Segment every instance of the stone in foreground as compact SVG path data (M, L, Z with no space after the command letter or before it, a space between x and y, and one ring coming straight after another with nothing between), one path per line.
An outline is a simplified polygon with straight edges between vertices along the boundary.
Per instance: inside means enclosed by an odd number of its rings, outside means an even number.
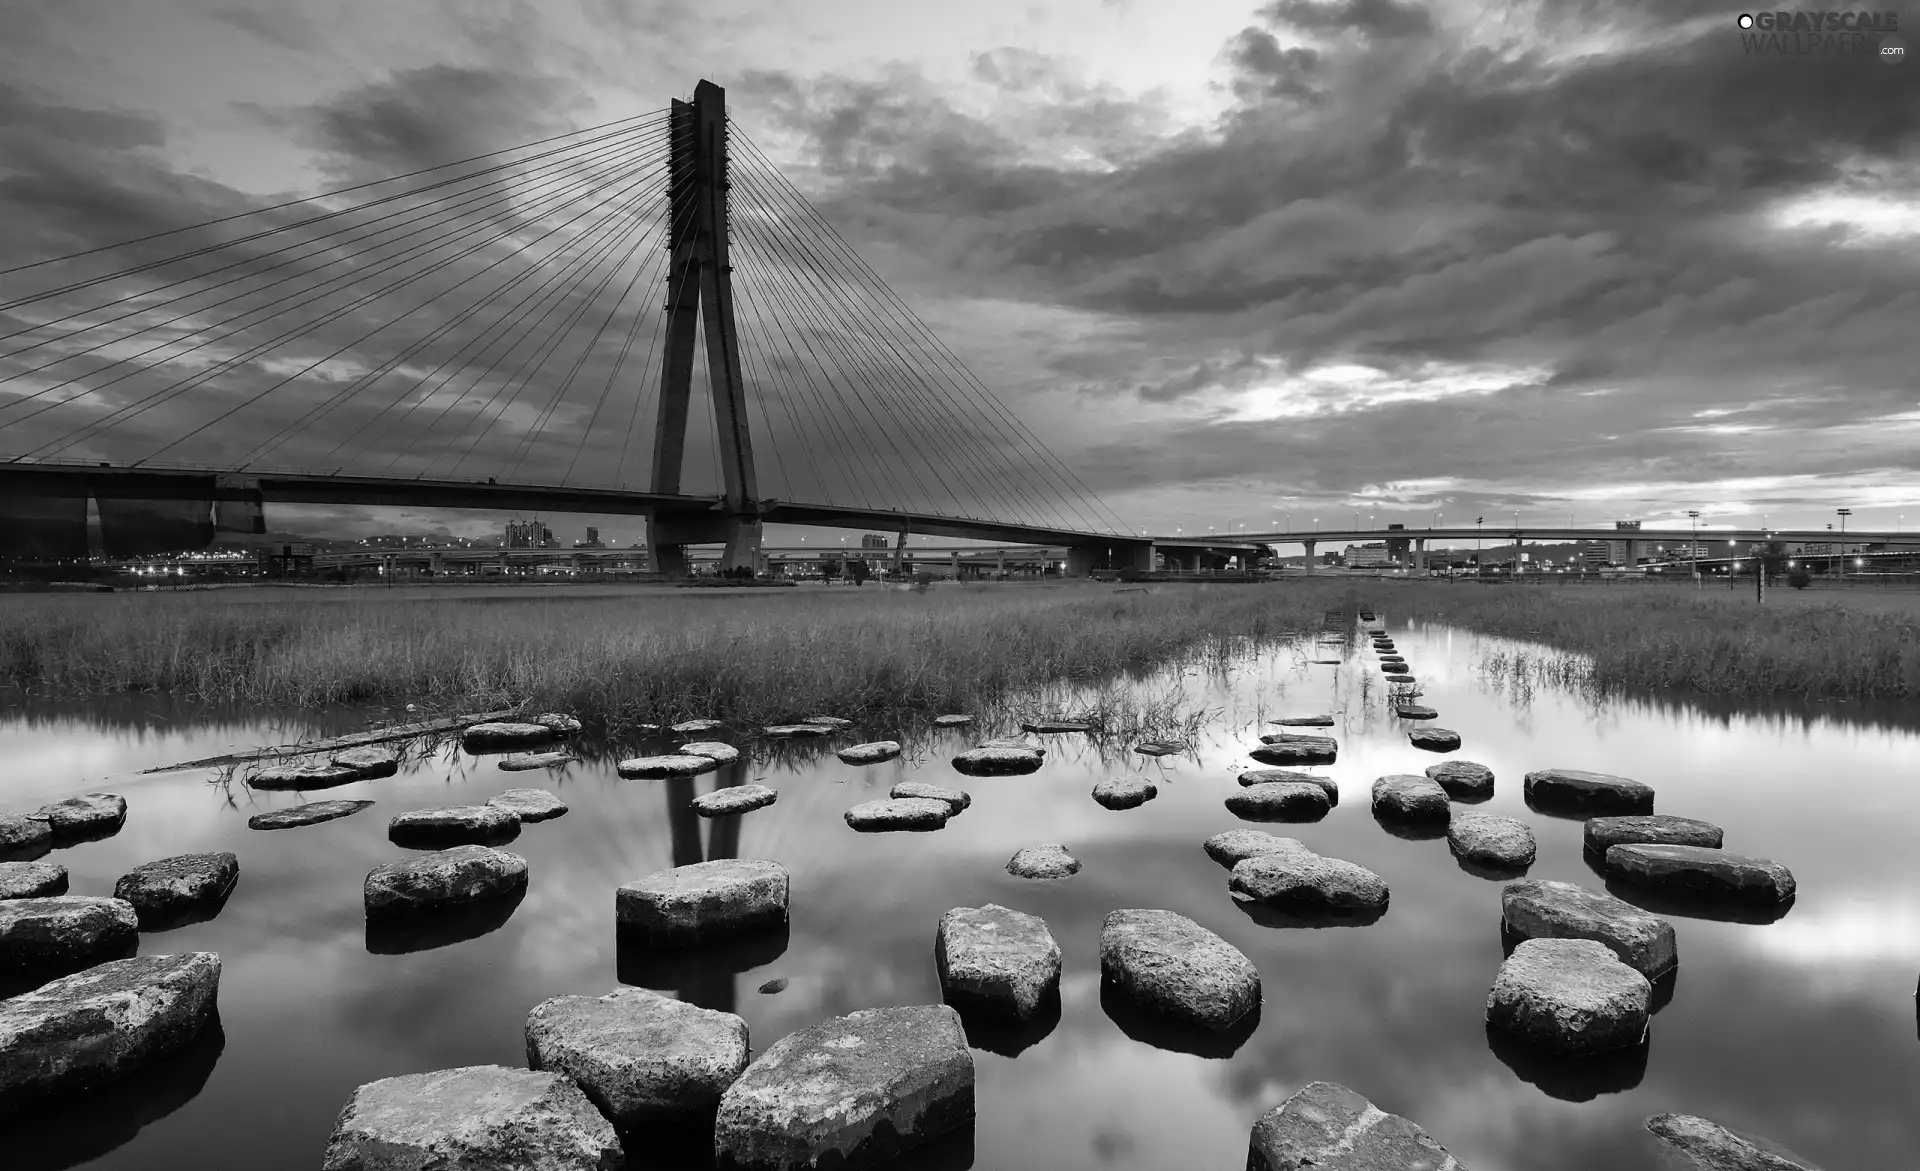
M1303 912L1384 912L1389 900L1389 887L1379 875L1355 863L1319 855L1296 841L1290 847L1271 850L1246 858L1233 866L1228 888L1235 901Z
M734 1014L706 1009L644 989L623 987L601 998L575 995L555 997L536 1006L526 1020L527 1061L530 1069L557 1072L574 1080L604 1116L622 1131L655 1124L679 1128L709 1126L724 1092L738 1078L749 1062L749 1032L746 1022Z
M1412 704L1402 704L1395 707L1395 715L1402 719L1413 720L1428 720L1438 718L1437 710L1428 706Z
M1186 917L1168 910L1122 909L1105 916L1100 943L1102 982L1138 1007L1175 1022L1217 1032L1230 1030L1259 1005L1261 990L1259 974L1250 960L1230 943Z
M717 1171L784 1171L817 1168L851 1171L877 1166L896 1155L957 1128L972 1125L974 1116L974 1066L959 1015L946 1005L870 1009L830 1019L782 1038L751 1064L722 1097L713 1135Z
M498 761L498 767L505 771L531 771L562 766L574 762L576 758L568 750L557 750L548 752L511 754L503 757Z
M394 775L398 771L399 763L397 754L389 748L369 745L344 750L330 756L330 763L337 767L350 769L361 779L376 779Z
M1518 819L1486 813L1461 811L1453 815L1447 832L1449 847L1456 856L1470 863L1505 870L1519 870L1531 866L1537 858L1537 845L1531 829Z
M625 1163L616 1131L572 1079L557 1073L486 1065L385 1078L358 1087L339 1116L323 1157L322 1171L618 1171Z
M275 765L250 773L246 783L249 788L262 791L301 791L335 787L364 779L356 770L330 764Z
M1604 857L1607 876L1627 883L1673 893L1762 906L1776 906L1794 900L1797 883L1788 868L1772 861L1721 850L1696 846L1631 844L1609 847Z
M0 813L0 855L18 852L42 852L51 847L53 835L49 822L42 817L32 817L22 814Z
M910 831L930 831L942 828L954 811L950 802L928 798L894 798L867 802L855 806L844 813L844 819L850 827L860 832Z
M990 739L980 743L975 747L994 749L1011 749L1031 752L1044 758L1047 753L1046 747L1040 742L1024 737L1007 737Z
M1034 1020L1050 1002L1057 1001L1061 968L1061 952L1043 919L991 903L982 908L952 908L941 917L936 938L936 963L946 1003L963 1012L977 1012L1022 1021Z
M373 805L371 800L339 800L312 802L253 815L249 818L248 827L255 830L274 830L299 827L321 823L352 815Z
M1482 764L1464 760L1451 760L1428 766L1424 771L1425 775L1439 785L1450 798L1457 800L1483 800L1493 796L1495 778L1491 769Z
M527 884L527 863L517 855L479 845L466 845L385 864L368 873L362 892L368 916L404 915L459 907L492 899L510 897L524 892Z
M1502 892L1502 917L1504 930L1520 939L1569 938L1593 940L1606 945L1625 963L1653 981L1677 966L1676 937L1670 922L1619 899L1572 883L1529 879L1509 883Z
M1106 778L1097 783L1092 791L1094 800L1109 810L1123 810L1137 807L1156 797L1158 792L1157 786L1144 778L1132 777Z
M1524 792L1529 801L1543 810L1600 815L1652 814L1654 806L1654 790L1641 782L1613 775L1572 769L1547 769L1525 773Z
M1398 774L1377 778L1372 789L1372 811L1377 818L1388 821L1413 823L1446 821L1450 815L1451 807L1446 791L1436 782L1428 777L1409 774Z
M32 816L46 821L56 840L85 837L106 836L118 831L125 821L127 805L124 798L115 794L90 793L44 806Z
M917 781L904 781L895 784L889 792L889 797L896 799L927 799L943 801L949 804L952 814L956 815L970 807L972 799L967 792Z
M658 756L635 758L619 761L616 767L617 775L627 779L660 779L696 775L716 770L720 763L711 757L691 754L670 754Z
M1068 853L1064 845L1048 844L1023 848L1016 852L1006 865L1007 872L1015 877L1031 879L1056 879L1068 877L1079 872L1082 864Z
M964 775L980 776L1028 774L1038 770L1043 762L1042 754L1030 748L991 746L981 746L961 752L951 759L952 768Z
M570 808L554 794L544 789L532 788L516 788L504 792L490 799L486 804L507 810L523 823L539 822L559 817L567 813Z
M1613 845L1632 844L1685 845L1717 849L1723 846L1724 831L1719 827L1703 821L1668 815L1593 817L1585 822L1583 846L1588 851L1602 856Z
M1283 735L1273 739L1262 738L1267 741L1248 753L1252 758L1264 764L1278 766L1332 764L1337 760L1337 743L1334 739L1325 737Z
M1203 842L1203 849L1212 860L1230 869L1241 861L1266 854L1306 848L1298 839L1282 837L1262 831L1243 829L1237 829L1213 835Z
M731 763L738 760L741 755L739 749L732 745L715 741L697 741L680 745L676 754L707 757L721 764Z
M1419 1126L1400 1116L1383 1112L1362 1096L1334 1082L1310 1082L1256 1122L1252 1130L1246 1171L1465 1171L1460 1164Z
M1646 1128L1663 1143L1688 1171L1820 1171L1814 1164L1764 1138L1741 1134L1704 1118L1678 1114L1662 1114L1646 1119Z
M139 918L133 906L121 899L85 896L61 895L0 901L0 971L79 966L121 954L135 946Z
M1586 939L1546 938L1523 941L1502 964L1487 1001L1488 1024L1543 1052L1564 1055L1591 1054L1640 1044L1646 1036L1652 988L1645 976L1622 962L1606 944Z
M144 864L122 876L115 885L114 896L134 906L144 928L203 906L216 903L228 895L237 881L239 869L237 856L230 851L176 856Z
M859 765L878 763L897 758L903 749L899 742L889 740L860 744L837 750L836 756L845 763Z
M658 946L686 946L784 924L788 917L789 877L786 869L776 862L750 859L725 859L687 865L660 871L619 887L616 893L616 916L618 932Z
M1136 753L1152 757L1161 757L1179 754L1185 751L1185 745L1171 741L1146 741L1135 744L1133 749Z
M972 725L973 716L964 714L944 714L933 717L932 724L936 727L960 727Z
M12 862L0 862L0 900L50 897L65 894L69 885L69 876L65 866L42 862L16 861Z
M462 748L470 752L499 750L528 747L548 743L556 737L555 730L543 724L528 722L487 722L470 726L462 732Z
M770 787L758 783L723 787L694 798L691 805L696 814L706 817L717 817L741 814L771 805L777 801L778 792Z
M671 725L669 731L681 734L694 734L711 732L721 729L725 726L723 721L712 719L694 719Z
M389 820L389 839L397 844L428 843L443 846L457 844L489 844L510 840L518 835L521 820L513 810L498 804L432 808L403 812Z
M1407 733L1409 741L1414 747L1430 751L1444 752L1458 749L1461 745L1461 738L1457 732L1442 728L1427 726L1413 729Z
M1248 820L1267 821L1311 822L1320 820L1330 811L1331 804L1324 788L1314 782L1278 781L1245 786L1225 799L1226 808L1237 816Z
M579 734L583 728L582 722L576 717L570 714L549 712L533 716L528 722L545 726L559 736L569 736Z
M19 1104L52 1095L90 1090L118 1080L190 1043L215 1012L221 968L220 957L206 951L142 957L107 962L0 1002L0 1114Z
M1326 795L1330 806L1337 806L1339 798L1338 786L1332 778L1299 770L1276 768L1263 768L1242 771L1237 777L1238 783L1244 787L1279 782L1292 782L1312 784L1320 787Z

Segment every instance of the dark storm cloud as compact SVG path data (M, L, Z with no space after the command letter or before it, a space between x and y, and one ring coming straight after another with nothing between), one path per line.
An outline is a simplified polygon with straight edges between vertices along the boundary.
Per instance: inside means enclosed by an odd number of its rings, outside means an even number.
M1233 71L1232 92L1242 101L1289 97L1304 100L1312 100L1320 96L1311 80L1319 65L1320 53L1304 47L1282 48L1272 32L1251 27L1243 30L1230 41L1224 53Z

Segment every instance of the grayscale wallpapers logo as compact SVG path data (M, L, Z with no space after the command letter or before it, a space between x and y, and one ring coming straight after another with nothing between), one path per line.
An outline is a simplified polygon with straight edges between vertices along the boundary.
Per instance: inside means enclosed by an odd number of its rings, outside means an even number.
M1896 12L1774 11L1740 14L1737 19L1743 50L1750 55L1795 56L1835 55L1871 57L1889 65L1902 63L1907 55L1904 43L1898 35L1899 17Z

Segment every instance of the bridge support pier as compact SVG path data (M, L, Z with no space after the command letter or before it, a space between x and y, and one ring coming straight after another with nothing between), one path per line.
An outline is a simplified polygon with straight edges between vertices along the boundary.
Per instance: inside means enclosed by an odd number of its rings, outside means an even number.
M729 517L727 527L729 531L720 566L723 573L740 567L757 572L761 561L762 525L759 517Z
M1415 573L1424 575L1427 570L1426 542L1425 538L1414 538L1412 553L1412 568Z
M1312 540L1303 541L1305 553L1304 560L1304 573L1311 576L1315 570L1315 557L1317 542Z

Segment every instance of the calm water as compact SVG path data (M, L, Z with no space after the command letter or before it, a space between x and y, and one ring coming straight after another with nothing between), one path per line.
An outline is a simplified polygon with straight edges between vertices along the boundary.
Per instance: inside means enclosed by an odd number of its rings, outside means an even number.
M193 1168L316 1166L335 1116L355 1085L384 1076L478 1063L524 1064L523 1018L544 997L608 992L623 976L743 1015L757 1049L826 1016L873 1006L937 1002L933 933L946 908L996 902L1044 916L1065 953L1061 1019L1015 1058L976 1049L979 1117L972 1153L948 1152L942 1167L1095 1169L1242 1168L1250 1123L1306 1080L1333 1079L1422 1124L1474 1171L1615 1171L1644 1165L1643 1118L1674 1109L1757 1131L1836 1171L1905 1171L1920 1148L1920 1057L1913 992L1920 959L1920 891L1913 876L1915 730L1812 713L1740 716L1626 702L1597 706L1558 692L1517 693L1477 669L1486 651L1530 649L1443 628L1408 629L1388 619L1432 706L1499 779L1489 810L1526 819L1541 842L1532 876L1600 884L1581 859L1579 822L1532 813L1520 799L1520 775L1542 766L1594 767L1655 784L1659 810L1723 824L1729 847L1785 861L1801 884L1792 912L1769 926L1677 918L1681 964L1673 998L1655 1017L1646 1061L1576 1074L1503 1060L1483 1030L1485 997L1500 961L1499 884L1462 871L1441 839L1408 840L1383 830L1367 809L1371 781L1442 759L1408 746L1366 648L1338 667L1311 665L1312 645L1280 652L1225 679L1185 678L1186 691L1223 710L1190 758L1155 762L1054 735L1046 767L1027 778L960 778L946 759L986 730L934 740L918 758L854 769L815 749L748 758L697 785L766 779L781 800L724 828L686 814L693 786L617 780L609 764L516 775L447 747L392 777L313 795L379 802L345 821L269 833L248 831L248 814L299 800L210 784L207 771L129 778L137 769L287 738L285 724L191 727L68 716L0 721L0 806L17 809L110 783L131 806L117 837L56 852L78 894L105 894L130 866L174 853L231 849L241 857L241 883L216 920L142 938L144 953L207 948L222 955L221 1033L141 1082L0 1139L8 1167ZM1269 828L1380 872L1393 887L1390 912L1370 927L1267 927L1238 910L1201 840L1242 824L1222 807L1266 716L1335 712L1342 803L1320 824ZM360 898L366 871L405 852L385 841L386 817L422 805L475 802L526 784L552 786L573 808L507 846L531 862L530 892L502 927L460 942L368 940ZM1259 1028L1227 1058L1167 1050L1130 1036L1101 1009L1096 951L1101 917L1118 907L1172 908L1221 933L1256 961L1265 987ZM730 852L781 861L793 876L788 948L700 972L649 971L616 954L612 889L651 870ZM936 834L854 835L840 814L907 777L961 786L974 806ZM1085 868L1064 882L1021 883L1002 869L1019 846L1064 842ZM1157 777L1161 796L1135 811L1106 811L1089 798L1095 780L1118 769ZM778 995L755 990L776 975L790 981ZM875 727L833 742L884 738Z

